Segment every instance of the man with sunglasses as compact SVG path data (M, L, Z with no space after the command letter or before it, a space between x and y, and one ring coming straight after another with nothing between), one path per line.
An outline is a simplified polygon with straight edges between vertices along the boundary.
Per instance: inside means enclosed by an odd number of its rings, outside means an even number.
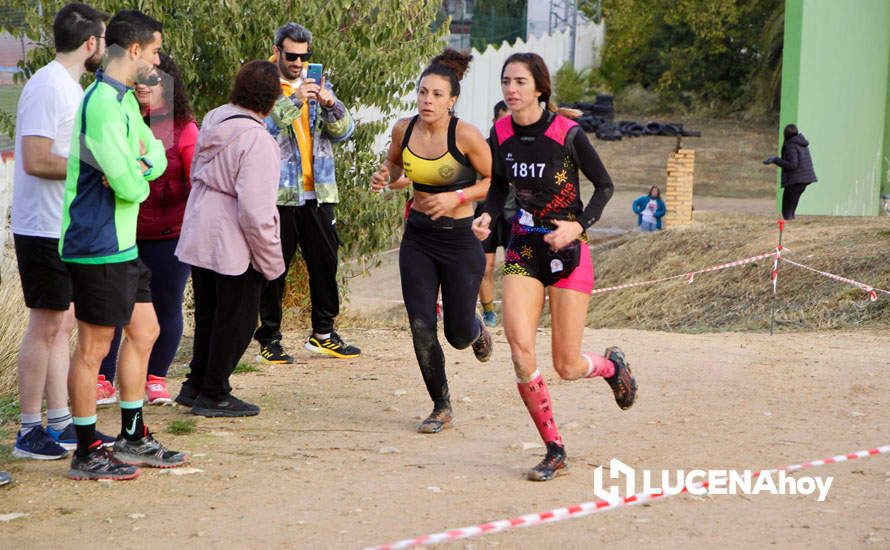
M345 343L334 330L334 320L339 312L337 277L339 239L336 230L335 205L339 200L334 167L333 144L348 139L353 133L354 123L345 105L335 96L332 85L322 77L320 82L306 76L306 69L311 56L312 36L311 31L293 21L279 28L275 34L272 59L278 66L283 96L276 104L266 122L268 129L280 145L281 164L278 199L283 257L288 269L298 245L309 275L312 331L305 344L306 350L338 358L352 358L360 355L360 349ZM257 360L262 363L289 364L294 360L281 346L282 301L287 273L277 279L266 283L262 292L259 309L261 324L253 337L262 345Z

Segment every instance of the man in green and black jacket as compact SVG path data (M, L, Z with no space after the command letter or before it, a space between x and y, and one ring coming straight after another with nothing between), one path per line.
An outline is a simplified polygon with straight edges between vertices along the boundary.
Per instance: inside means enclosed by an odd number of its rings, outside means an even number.
M162 24L141 12L128 10L117 13L105 30L108 66L97 72L96 80L86 91L75 118L67 174L59 252L71 275L76 317L78 321L78 338L69 373L69 390L78 442L68 475L73 479L132 479L139 474L138 466L175 467L188 461L183 453L170 451L154 439L143 423L142 404L148 357L159 331L149 289L150 273L137 257L136 227L139 204L149 196L149 182L162 174L167 167L164 146L144 123L132 87L156 71L162 40ZM107 355L116 325L124 327L126 338L120 350L118 373L122 427L111 454L95 436L96 379L101 361Z

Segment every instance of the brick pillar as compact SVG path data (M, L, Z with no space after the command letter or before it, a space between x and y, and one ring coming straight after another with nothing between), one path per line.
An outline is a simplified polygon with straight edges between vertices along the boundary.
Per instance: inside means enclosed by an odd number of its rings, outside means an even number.
M693 213L692 209L693 197L694 164L695 152L691 149L680 149L669 155L667 166L667 175L666 190L664 196L667 211L663 219L663 228L671 228L691 225L693 221Z

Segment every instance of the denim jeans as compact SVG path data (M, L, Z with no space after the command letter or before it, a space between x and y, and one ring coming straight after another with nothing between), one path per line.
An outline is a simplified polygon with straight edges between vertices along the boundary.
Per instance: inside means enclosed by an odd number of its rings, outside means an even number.
M641 231L648 232L653 232L657 231L657 222L650 222L643 220L640 225Z

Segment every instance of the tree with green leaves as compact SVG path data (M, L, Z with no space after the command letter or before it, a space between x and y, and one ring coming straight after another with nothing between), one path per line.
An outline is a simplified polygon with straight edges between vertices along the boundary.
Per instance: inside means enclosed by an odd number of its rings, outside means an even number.
M226 102L235 75L244 62L254 59L267 59L272 53L274 30L292 19L306 26L313 32L313 58L322 62L341 99L354 112L363 107L383 114L383 119L359 121L352 139L337 150L336 163L341 200L338 226L343 244L341 257L373 260L374 253L390 245L401 218L398 201L384 201L368 192L368 180L382 158L371 149L375 137L386 130L394 113L404 109L399 100L411 90L423 64L442 48L446 26L434 24L440 2L429 0L398 1L394 0L284 0L244 3L231 0L141 0L137 3L123 0L91 0L91 6L113 15L117 10L137 8L164 23L163 48L177 61L198 120L209 110ZM58 0L7 0L9 9L24 16L24 26L12 26L13 17L0 22L0 28L37 44L21 64L21 81L53 58L52 35L53 16L66 2ZM14 133L14 112L0 116L7 134ZM350 276L349 270L341 270L344 276Z
M781 62L775 51L781 51L783 0L603 0L603 13L608 29L603 61L603 72L614 89L618 90L631 83L657 91L673 101L724 105L736 109L744 109L759 101L766 108L773 107L769 88L765 92L762 86L775 86L776 64Z

